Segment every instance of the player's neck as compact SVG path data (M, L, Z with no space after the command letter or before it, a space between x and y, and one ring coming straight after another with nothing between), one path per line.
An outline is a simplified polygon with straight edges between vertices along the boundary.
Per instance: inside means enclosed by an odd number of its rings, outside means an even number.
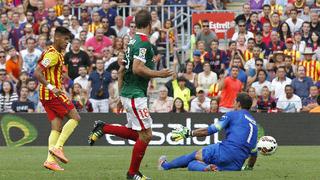
M60 49L59 45L55 44L53 44L53 46L60 54L61 52L61 47Z
M141 33L146 35L149 36L149 29L145 28L146 29L138 29L137 28L136 33Z

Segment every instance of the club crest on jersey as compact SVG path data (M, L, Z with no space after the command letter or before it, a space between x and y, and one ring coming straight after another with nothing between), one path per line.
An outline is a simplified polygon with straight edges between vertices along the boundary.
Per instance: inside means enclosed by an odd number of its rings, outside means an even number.
M140 48L139 51L139 57L145 59L145 57L147 49L145 48Z
M41 63L44 67L46 67L50 65L51 61L50 59L46 58L47 59L43 59Z

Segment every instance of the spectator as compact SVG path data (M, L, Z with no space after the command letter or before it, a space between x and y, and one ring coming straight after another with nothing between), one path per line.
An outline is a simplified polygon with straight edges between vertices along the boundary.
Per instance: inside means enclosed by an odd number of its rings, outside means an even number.
M210 111L210 98L209 98L204 95L206 94L204 90L200 87L198 87L196 91L197 91L197 97L192 100L191 103L190 108L190 112L196 112L198 113L205 112L209 113Z
M257 111L258 112L269 112L276 111L276 103L275 99L272 98L271 95L269 88L266 86L264 86L261 91L261 96L259 96L257 103L258 106Z
M206 94L207 94L211 84L216 83L218 78L216 73L211 71L209 62L205 62L203 65L203 67L204 71L198 74L197 85L198 87L202 88L205 93Z
M13 84L8 81L4 81L2 84L1 92L0 97L0 112L10 112L11 110L12 102L18 100L18 95L14 92L14 88Z
M114 70L109 71L111 72L111 82L108 89L109 95L109 109L113 110L111 111L113 112L117 112L117 104L119 103L120 99L119 94L118 77L118 71L114 69Z
M243 68L243 64L244 60L243 60L241 55L238 52L231 61L230 64L230 68L228 68L226 72L227 72L228 76L231 76L231 67L234 66L238 67L239 69L239 70L238 74L237 79L241 81L241 83L245 86L247 82L247 75Z
M34 107L35 110L38 105L39 101L39 92L37 90L37 84L35 79L31 78L27 79L26 83L28 90L28 98L32 103L33 101Z
M292 80L291 84L294 91L294 94L298 95L302 100L302 101L308 97L309 97L309 90L312 85L313 87L313 82L311 78L307 77L306 76L305 67L303 66L298 66L297 78L296 76L296 78Z
M103 0L102 7L98 12L100 16L100 17L105 18L105 17L108 18L109 24L109 26L114 26L115 24L115 19L117 15L117 11L115 9L111 8L110 3L110 1L108 0Z
M91 20L91 16L90 16L87 8L82 8L81 11L80 18L79 22L81 26L82 25L85 23L89 24Z
M198 41L197 44L197 48L200 52L200 59L203 64L204 61L204 57L207 52L205 49L205 42L203 41Z
M264 0L260 0L254 1L256 0L252 0L248 1L250 2L250 8L254 10L261 10L263 7Z
M89 46L90 46L94 48L94 51L93 55L97 58L101 58L102 56L102 49L106 47L112 46L112 40L109 38L103 35L104 30L102 28L98 28L95 33L95 36L91 38L86 41L85 45L87 48L88 50Z
M305 98L302 100L302 104L303 106L302 111L307 111L307 112L314 108L318 106L317 102L317 98L319 95L318 87L314 85L312 86L311 86L309 90L310 94L309 97Z
M25 86L27 85L28 73L26 71L22 71L19 76L19 79L17 83L16 84L16 91L14 91L18 93L19 96L20 88Z
M243 88L242 82L237 79L237 78L239 71L239 67L235 66L233 66L229 69L231 69L231 76L226 77L221 79L221 80L219 83L219 88L221 91L221 97L219 106L219 110L222 114L223 113L229 112L233 110L233 104L235 100L237 93L241 92L241 91Z
M243 55L247 48L246 44L246 40L245 35L242 34L238 36L237 43L237 50L240 50L241 54L241 56Z
M274 99L279 99L280 97L284 97L285 95L285 87L286 85L290 85L292 80L289 78L285 76L285 68L282 66L281 66L277 68L276 74L276 78L273 79L271 84L272 86L272 97L276 98Z
M258 71L265 69L263 67L263 60L259 58L258 57L255 61L255 68L253 69L250 68L248 71L248 75L247 86L251 86L252 83L257 81L258 79Z
M98 12L93 12L92 15L92 21L90 25L89 23L88 29L83 28L83 29L89 31L87 32L96 33L96 31L98 28L102 28L101 19L101 18Z
M3 82L7 80L8 78L7 77L6 70L4 69L0 69L0 91L2 88Z
M219 96L221 92L219 89L219 82L220 82L223 77L224 79L225 70L221 69L217 74L219 79L218 79L217 83L211 84L211 85L208 92L207 96L211 98L214 98Z
M271 12L274 13L278 13L280 15L284 14L283 13L283 5L278 4L276 0L270 0L269 3L271 7Z
M280 40L278 34L278 32L277 31L273 31L272 30L271 35L270 41L271 40L267 46L266 52L265 54L267 57L275 51L283 51L285 48L285 44L281 41Z
M272 89L270 81L269 81L265 78L267 78L267 72L265 70L261 69L257 71L257 77L258 81L254 82L252 85L253 88L255 88L256 92L257 95L260 96L262 95L262 91L263 87L267 87L269 91Z
M72 41L71 50L67 53L66 53L64 57L65 63L67 65L68 69L68 76L73 80L80 75L77 73L79 72L79 68L80 66L84 66L85 68L90 69L91 63L88 54L84 51L80 49L80 40L78 39L73 39Z
M12 23L9 20L7 14L1 14L0 30L0 35L5 36L3 37L8 37L8 33L9 33L12 27Z
M171 112L176 113L183 113L187 112L184 107L185 107L184 102L181 98L177 97L177 99L176 97L173 103L173 107Z
M308 21L306 21L302 23L301 34L302 32L302 42L303 40L306 44L310 43L311 39L310 40L311 36L310 27L310 22Z
M112 36L117 37L117 35L116 31L112 28L111 29L109 21L107 17L103 17L101 23L102 21L102 27L104 30L104 35L110 38Z
M246 23L246 30L253 33L255 36L258 31L262 31L262 25L258 19L258 13L256 12L252 12L250 16L250 21Z
M40 50L35 48L36 44L36 40L33 38L31 37L26 40L27 45L27 49L21 51L21 55L23 62L23 70L27 72L29 76L32 76L34 72L36 66L39 58L40 58L41 54L42 54Z
M264 53L266 48L266 44L264 42L263 44L262 38L263 40L262 32L257 32L255 38L255 43L256 45L254 46L258 46L261 50L261 53L264 57Z
M11 40L11 44L15 47L16 50L19 50L19 40L23 35L23 28L24 27L20 26L19 18L19 14L17 13L13 13L13 14L12 18L13 26L11 30L10 32L9 30L9 40Z
M221 69L225 69L226 67L227 60L227 56L225 52L225 51L219 49L219 41L215 39L211 42L211 49L205 54L204 59L204 60L210 64L211 68L212 71L216 73Z
M197 86L197 74L193 72L194 66L192 62L191 61L187 61L186 64L186 68L185 73L182 74L182 76L188 80L188 81L192 83L196 86Z
M190 38L190 52L194 52L194 51L196 48L196 40L197 36L201 33L201 27L199 23L195 23L197 24L194 24L193 28L193 32ZM193 62L193 55L194 54L190 53L190 61ZM187 49L187 48L188 47L184 48Z
M300 111L302 108L302 103L300 97L299 97L293 93L293 89L291 85L289 85L289 84L285 86L285 94L284 94L280 96L277 102L277 107L280 111L281 112L289 113L290 112L300 112Z
M246 44L248 39L250 38L254 38L254 34L253 33L246 30L246 22L244 21L239 21L238 24L238 28L239 28L237 32L234 33L231 39L231 40L235 41L238 40L239 36L242 35L245 37L245 44Z
M88 73L88 69L87 67L82 65L83 66L79 66L78 71L79 76L78 77L74 79L74 83L77 83L81 85L81 88L82 86L84 90L85 89L88 87L89 80L87 79L89 78Z
M311 113L320 113L320 94L319 96L318 94L317 101L318 106L309 111Z
M26 14L26 23L25 21L22 25L24 28L27 24L31 24L33 32L34 32L34 34L38 35L39 33L39 27L40 27L39 23L35 21L34 13L31 11L27 11Z
M58 24L58 25L62 25L62 21L63 22L61 19L57 18L55 11L53 8L49 8L48 11L48 16L46 16L47 23L49 27L53 27L55 22L59 23Z
M243 14L238 15L235 19L235 23L238 24L239 24L240 21L244 21L245 23L249 21L250 19L251 10L250 5L249 3L244 3L242 7L242 10Z
M80 33L79 35L79 39L87 41L89 39L93 37L94 37L94 33L90 32L89 31L89 23L85 22L82 24L82 27L83 31L81 31L86 33L81 35L85 37L81 38ZM78 37L78 36L76 37L77 39Z
M205 0L188 0L187 3L187 4L191 9L198 10L205 10L206 8L207 1Z
M233 40L229 41L228 45L228 49L226 50L227 58L227 62L225 62L225 66L228 67L230 66L228 65L232 62L231 61L238 52L236 45L238 43L235 41L231 41Z
M130 21L129 28L126 35L128 35L133 38L136 32L136 26L135 22L132 21L131 23ZM125 36L121 37L121 40L123 37Z
M319 80L320 80L320 62L313 59L312 57L315 53L313 52L311 48L307 47L309 48L306 48L303 54L304 58L305 59L298 64L301 65L305 67L306 71L306 76L312 78L313 81L315 82Z
M9 47L9 60L7 60L6 65L6 70L8 74L11 79L12 80L16 83L18 82L18 78L20 74L21 70L22 63L22 59L21 58L13 46Z
M203 70L203 64L201 62L200 55L201 57L201 52L199 50L195 50L193 53L193 58L194 62L193 63L194 65L193 72L197 74L202 72Z
M320 32L320 25L319 21L318 14L317 12L311 12L311 16L310 31L313 32Z
M213 98L212 100L211 98L210 105L210 113L218 113L219 111L219 102L217 98Z
M287 22L283 22L282 24L281 22L279 34L280 38L281 41L286 42L287 39L292 37L292 33Z
M300 30L300 28L301 28L304 21L301 19L297 17L298 13L297 9L292 9L290 12L290 18L286 20L286 23L288 23L290 29L292 33L293 33Z
M312 32L311 34L310 43L306 45L308 46L306 47L311 47L313 51L316 54L313 57L313 59L320 60L320 36L319 32Z
M79 23L79 22L76 16L71 16L71 22L70 27L68 27L72 34L75 36L79 34L80 34L81 31L83 31L83 29Z
M0 50L0 69L6 69L6 55L4 51L2 50Z
M118 71L120 67L119 64L123 63L123 62L125 55L123 51L120 51L116 57L114 57L112 58L116 60L107 66L109 67L106 68L106 71L111 72L112 70L116 70Z
M264 4L262 8L262 13L260 15L260 21L263 26L265 24L263 23L269 22L270 24L270 18L269 18L271 15L271 6L268 4Z
M114 39L113 46L113 53L114 55L118 55L120 51L124 51L123 46L123 38L118 37Z
M122 37L126 35L129 29L125 26L124 27L124 23L123 20L121 16L117 16L116 18L115 16L115 25L111 27L116 31L118 37Z
M295 78L296 70L296 65L292 63L292 57L288 55L285 55L284 64L286 72L286 76L291 79L294 79Z
M184 109L188 111L189 109L189 103L192 98L191 95L191 90L187 87L186 86L186 81L187 81L183 76L176 78L176 74L175 76L174 74L172 83L173 91L173 97L174 99L179 98L183 101L184 107Z
M71 21L72 16L70 10L69 5L63 5L62 16L61 14L58 18L63 21L66 20L69 22Z
M247 42L246 50L245 50L243 54L244 60L246 62L252 58L253 56L253 49L255 45L255 41L254 38L249 38ZM262 54L257 55L262 58L263 57Z
M20 51L25 49L27 48L26 45L26 41L28 38L32 38L35 39L36 43L38 39L38 36L33 33L32 25L28 23L28 25L27 23L24 27L24 35L20 38L19 43L19 49Z
M292 4L296 7L294 8L298 10L296 11L300 10L298 11L303 11L305 6L306 6L306 0L297 0Z
M150 109L150 112L162 113L166 113L171 111L173 107L173 99L172 97L168 97L168 89L164 86L159 89L159 91L160 91L158 99L155 100Z
M271 31L275 31L277 32L281 30L280 28L281 22L279 13L274 12L274 13L271 14L270 24L271 26Z
M14 112L25 112L30 113L34 112L35 108L34 103L27 98L28 96L28 88L24 86L20 88L20 95L19 99L12 102L11 111Z
M263 59L263 53L261 52L261 48L257 45L253 47L252 56L252 58L247 61L246 62L244 66L244 68L246 71L250 71L250 69L254 69L256 68L256 64L255 63L257 59L261 59L263 62L263 68L266 68L266 64L269 62L265 59Z
M104 64L102 60L98 59L96 62L96 70L92 72L89 76L89 82L87 88L88 88L88 92L91 92L90 97L90 101L92 104L93 108L93 112L109 112L109 108L108 99L109 97L108 88L111 81L111 76L109 72L104 71Z
M53 8L55 10L56 14L56 16L61 16L63 12L64 2L64 0L57 0L56 3L55 7L54 5Z
M286 50L285 48L284 53L286 56L290 56L292 58L292 62L290 62L294 65L298 63L300 61L301 55L299 51L293 49L293 44L294 42L292 38L287 38L285 42L286 42Z
M41 51L42 52L46 50L47 46L47 36L46 36L42 34L43 35L39 35L38 44L37 42L38 46L35 48Z
M248 95L251 97L252 101L252 105L250 109L250 111L255 112L256 112L258 107L257 103L258 99L256 92L256 89L254 87L250 87L248 90Z
M45 8L44 6L44 2L42 1L38 1L37 6L38 10L34 13L35 21L39 23L43 21L41 20L43 20L48 16L48 12Z
M271 26L269 22L265 22L263 25L262 34L262 41L264 45L265 43L265 46L269 44L271 40L271 32L270 28Z
M210 24L208 20L203 20L202 23L202 31L197 35L196 39L197 43L199 41L204 41L205 43L205 49L206 51L210 51L210 47L211 43L214 39L217 39L217 37L216 33L211 30L210 28Z
M273 62L274 63L276 67L284 66L284 62L285 58L284 52L281 50L277 50L279 51L273 51L273 54L269 56L271 62L272 60Z
M294 42L293 49L297 51L299 51L299 53L303 53L305 49L306 45L307 44L303 41L302 40L302 36L300 32L295 32L294 35Z
M88 99L88 95L86 90L84 89L82 89L81 85L77 83L74 83L72 87L71 96L72 94L72 102L79 113L80 112L93 112L93 108L91 103Z
M161 29L161 22L158 17L157 11L151 11L152 23L152 29Z

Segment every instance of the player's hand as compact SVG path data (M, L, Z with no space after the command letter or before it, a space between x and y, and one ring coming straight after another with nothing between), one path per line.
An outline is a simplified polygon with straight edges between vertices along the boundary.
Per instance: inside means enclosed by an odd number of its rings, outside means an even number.
M164 78L168 77L173 75L175 73L171 70L167 69L163 69L159 71L159 77Z
M117 114L118 115L123 112L123 106L121 100L118 100L117 107L116 115Z
M191 137L191 130L188 128L183 126L179 126L173 130L172 131L171 140L176 141L180 141L178 140L184 139L190 137Z
M53 88L52 91L54 94L54 95L58 97L62 94L64 93L60 90L56 88Z
M247 165L242 167L242 170L246 171L250 171L253 170L253 167L250 167L247 163Z

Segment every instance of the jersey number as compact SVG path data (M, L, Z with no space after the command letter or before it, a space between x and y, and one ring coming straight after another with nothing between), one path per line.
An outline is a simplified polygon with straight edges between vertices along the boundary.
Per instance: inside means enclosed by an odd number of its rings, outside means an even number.
M149 117L150 117L149 110L146 108L138 110L138 114L141 119L145 119Z
M250 143L252 137L253 131L253 126L250 122L249 124L250 130L247 140L247 143Z

